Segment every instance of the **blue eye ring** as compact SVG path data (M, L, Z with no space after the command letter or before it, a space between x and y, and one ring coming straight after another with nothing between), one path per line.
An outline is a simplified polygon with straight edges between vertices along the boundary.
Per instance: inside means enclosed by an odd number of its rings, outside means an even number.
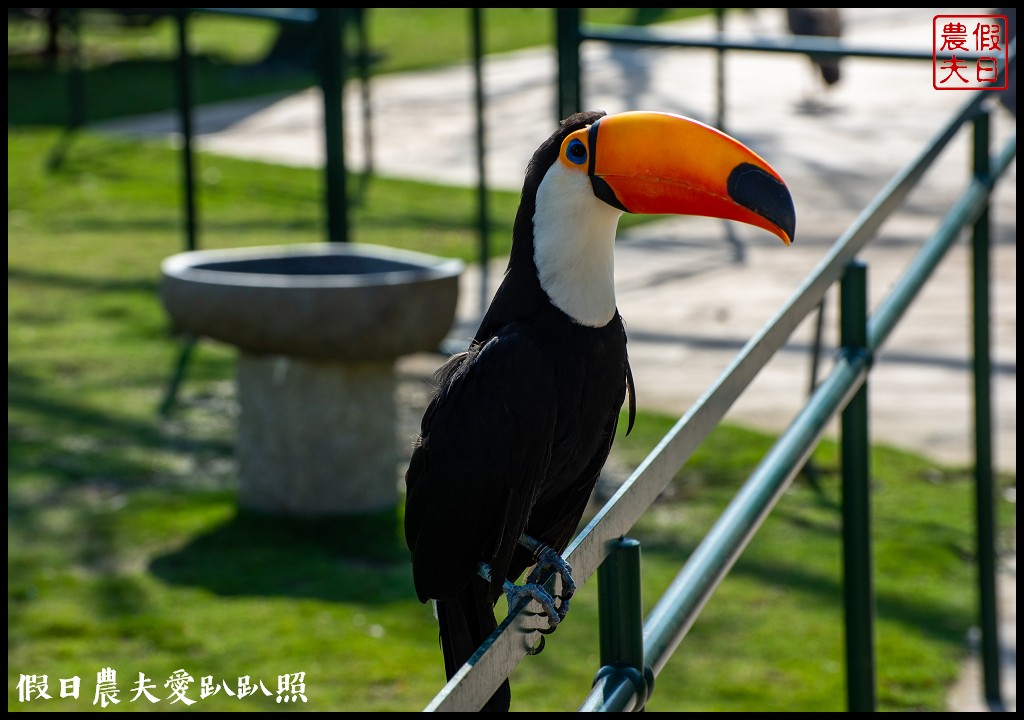
M568 145L566 151L566 156L569 161L575 164L580 165L587 161L587 148L579 139L573 139Z

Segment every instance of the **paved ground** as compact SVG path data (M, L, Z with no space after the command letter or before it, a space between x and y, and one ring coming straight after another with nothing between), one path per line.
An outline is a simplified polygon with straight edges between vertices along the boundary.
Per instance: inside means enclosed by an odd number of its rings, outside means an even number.
M788 249L760 230L699 219L673 219L624 235L616 261L619 306L627 322L640 405L680 415L715 380L750 335L763 326L866 205L966 99L966 93L934 91L928 62L847 60L835 91L808 103L814 83L806 58L733 52L727 60L728 130L771 162L791 186L797 208L797 241ZM918 451L941 462L970 464L972 415L969 343L969 253L963 241L956 246L885 347L870 380L871 431L875 441ZM374 164L378 174L475 185L471 70L467 66L377 79L372 89ZM583 49L586 106L614 112L632 109L664 110L713 122L713 53L703 51L618 49L590 43ZM519 189L527 158L554 127L554 56L548 51L526 51L488 60L485 67L488 179L494 187ZM197 117L201 149L296 165L322 164L319 94L313 90L292 96L201 109ZM994 211L993 312L995 455L998 468L1016 472L1016 164L996 191ZM963 186L968 166L968 135L963 133L863 256L868 263L872 307L883 297ZM728 419L775 431L783 430L807 396L813 323L809 318L730 412ZM930 50L932 15L958 10L869 9L849 11L846 36L853 44ZM1004 691L1015 710L1015 547L1007 556L1000 587L1007 662ZM466 272L456 337L469 337L475 327L481 302L479 268ZM779 34L782 17L764 12L732 21L730 31L740 37ZM348 156L353 169L363 165L358 94L347 99ZM957 710L980 709L976 666L970 665L950 701ZM174 129L172 119L156 117L117 128L160 135ZM826 303L824 373L835 345L835 294ZM992 132L997 141L1015 132L1015 118L1001 109ZM406 371L431 371L435 358L414 357L402 362ZM711 24L697 21L680 27L681 32L707 35ZM492 291L503 268L500 263L489 268Z

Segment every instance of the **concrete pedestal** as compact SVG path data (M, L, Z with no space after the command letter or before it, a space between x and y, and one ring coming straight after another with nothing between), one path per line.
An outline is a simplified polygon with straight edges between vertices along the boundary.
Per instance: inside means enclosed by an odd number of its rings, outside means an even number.
M174 255L162 262L161 298L175 326L196 336L213 338L238 348L237 389L239 403L238 450L240 465L240 505L247 509L292 516L370 514L397 507L399 493L395 361L404 355L438 349L455 319L462 262L385 247L342 243L312 244L196 251Z
M266 512L306 516L378 512L398 505L398 450L396 432L395 377L392 361L343 362L309 360L284 356L255 355L240 351L236 377L240 412L237 441L240 467L240 507Z

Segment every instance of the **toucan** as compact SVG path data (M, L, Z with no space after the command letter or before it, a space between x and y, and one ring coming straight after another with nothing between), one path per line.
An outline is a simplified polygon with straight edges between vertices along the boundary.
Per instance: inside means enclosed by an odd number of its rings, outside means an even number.
M512 603L525 596L540 601L553 628L565 616L575 584L561 555L575 533L612 446L623 404L629 395L627 433L634 424L635 398L624 324L616 305L612 257L618 220L623 213L703 215L740 221L771 231L789 245L795 229L794 205L784 181L768 163L735 139L695 120L669 113L635 111L612 114L594 111L573 114L537 149L527 167L506 273L467 350L450 357L435 374L435 390L424 413L406 474L404 527L416 593L422 602L434 601L447 678L451 678L496 628L494 605L504 592ZM505 712L511 705L507 679L482 709ZM553 597L539 584L551 568L563 577L558 597ZM524 585L514 585L532 565Z

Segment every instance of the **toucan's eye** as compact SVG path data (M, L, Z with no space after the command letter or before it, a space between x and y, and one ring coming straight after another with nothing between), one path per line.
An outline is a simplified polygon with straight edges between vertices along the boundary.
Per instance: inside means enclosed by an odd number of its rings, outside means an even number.
M577 165L582 164L587 160L587 150L584 144L579 139L574 139L567 146L566 154L569 161Z

